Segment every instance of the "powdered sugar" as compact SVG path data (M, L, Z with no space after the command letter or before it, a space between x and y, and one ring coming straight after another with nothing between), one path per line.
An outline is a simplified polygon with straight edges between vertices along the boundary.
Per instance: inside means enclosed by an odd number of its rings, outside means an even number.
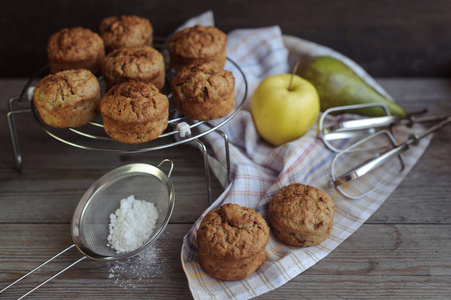
M108 242L108 246L115 250L118 253L126 253L137 249L143 245L150 237L155 227L158 216L158 211L153 203L142 200L136 200L133 194L125 199L121 200L119 209L117 209L115 213L110 215L109 234L107 238Z
M108 278L114 280L114 284L125 289L131 289L140 288L144 289L151 288L150 284L153 280L152 278L160 276L163 274L163 270L162 266L168 258L163 254L158 242L142 252L135 256L127 259L108 262L108 272L109 270Z

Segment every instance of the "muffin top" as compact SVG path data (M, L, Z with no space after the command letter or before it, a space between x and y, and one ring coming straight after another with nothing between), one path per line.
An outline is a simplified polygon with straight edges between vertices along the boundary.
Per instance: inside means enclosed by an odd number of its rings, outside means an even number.
M220 52L225 50L227 39L227 35L216 27L196 25L196 26L187 28L176 33L171 37L168 43L168 49L171 53L185 57L192 58L203 58L215 55Z
M157 77L164 71L164 62L163 55L155 49L149 46L132 46L134 47L121 48L114 50L107 55L102 66L102 72L113 81L118 83L121 79L126 80L130 79L147 80Z
M207 63L197 64L182 67L177 73L177 74L171 83L171 91L180 99L194 102L199 101L204 102L215 101L215 99L220 99L225 95L231 92L234 92L235 78L231 72L221 69Z
M118 17L114 16L103 19L100 25L99 30L101 36L104 41L107 53L115 49L125 47L144 45L152 46L153 27L148 19L132 15L124 15Z
M97 34L88 29L80 27L76 27L72 28L65 28L50 36L47 45L47 52L50 60L77 61L83 59L95 59L99 57L103 57L105 54L104 43L101 37Z
M199 245L207 248L212 255L224 259L237 259L246 258L257 254L265 248L269 238L269 228L264 219L255 210L235 204L228 203L223 205L219 208L209 212L202 221L197 234Z
M287 230L292 232L306 234L314 234L321 230L324 226L329 225L333 218L334 214L334 203L328 194L315 187L297 183L283 187L274 195L269 204L268 213L271 221L276 221Z
M33 101L37 104L46 108L52 110L69 105L72 105L87 98L91 98L95 96L100 99L100 89L98 80L90 71L83 69L74 69L72 70L67 70L48 75L37 83L33 92Z
M102 115L105 115L116 121L128 123L137 123L148 122L158 118L159 117L168 110L169 104L168 98L163 94L151 83L147 83L140 81L132 80L120 84L114 85L105 95L101 100L100 107Z

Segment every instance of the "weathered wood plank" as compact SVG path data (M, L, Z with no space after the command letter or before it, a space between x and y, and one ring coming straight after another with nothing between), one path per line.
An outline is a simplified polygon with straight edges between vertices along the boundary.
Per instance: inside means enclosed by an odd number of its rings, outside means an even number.
M451 56L447 50L451 48L450 21L447 14L451 8L450 2L445 0L437 0L432 3L425 1L365 1L365 5L360 0L332 1L307 1L285 0L276 2L270 1L217 1L193 0L187 5L185 1L95 1L89 0L67 1L29 1L5 2L2 7L1 15L4 26L0 27L1 42L0 55L3 59L0 69L0 77L26 77L47 62L46 43L50 35L66 27L82 26L97 31L101 20L112 15L135 14L150 18L156 35L167 36L188 19L209 10L214 12L217 26L226 32L239 28L252 28L279 25L284 33L307 39L335 49L355 60L375 76L449 76ZM51 16L52 22L42 22Z
M372 223L438 223L449 224L451 220L450 216L451 208L451 186L449 182L451 175L451 166L450 161L451 145L449 137L451 136L451 124L435 133L431 143L412 171L408 174L404 180L380 208L367 222ZM378 79L379 83L408 111L416 111L426 108L429 114L440 114L451 115L451 82L447 79L429 79Z
M451 259L451 229L449 225L385 225L369 224L363 226L353 235L323 260L280 288L260 297L264 299L277 297L302 299L349 298L404 298L428 295L428 299L435 299L445 297L451 293L451 267L448 263ZM63 297L80 298L110 299L117 296L129 298L141 297L154 298L189 298L189 291L180 262L180 252L183 236L190 229L190 225L169 225L165 233L148 253L148 258L155 260L141 264L135 261L110 263L99 262L87 259L67 271L34 293L35 298L57 299ZM65 224L10 225L4 224L0 226L0 255L2 259L0 266L0 286L4 286L52 255L71 244L69 225ZM72 249L60 258L50 263L9 291L5 296L16 297L50 276L81 256L77 250ZM112 269L114 264L118 265L116 270Z

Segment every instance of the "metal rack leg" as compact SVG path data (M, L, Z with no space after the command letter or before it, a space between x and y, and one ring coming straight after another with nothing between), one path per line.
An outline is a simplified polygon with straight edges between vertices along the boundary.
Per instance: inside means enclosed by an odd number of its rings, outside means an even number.
M227 135L222 131L218 129L214 130L223 137L225 145L225 149L227 174L227 185L229 185L231 181L231 169L230 160L229 143L229 139ZM215 127L211 124L207 122L205 124L209 126L210 128L214 128Z
M207 150L205 144L203 144L200 140L196 139L194 139L193 142L195 142L198 147L201 151L204 159L204 166L206 175L207 187L207 192L210 205L213 203L211 192L211 181L209 164L208 159Z
M12 103L17 99L12 97L9 101L9 111L7 114L8 123L12 144L13 150L15 158L17 170L20 172L22 168L22 159L20 151L19 143L18 138L17 131L15 123L14 115L16 114L25 113L30 113L32 109L18 110L13 111L13 107Z
M230 159L229 144L229 140L227 135L222 131L218 129L216 130L214 130L218 133L223 137L225 144L226 159L227 177L227 185L229 185L231 181L231 172Z

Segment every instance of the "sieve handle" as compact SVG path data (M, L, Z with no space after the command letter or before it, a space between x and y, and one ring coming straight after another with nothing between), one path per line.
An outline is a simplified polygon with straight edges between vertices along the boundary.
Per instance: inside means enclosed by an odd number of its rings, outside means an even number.
M173 160L167 159L165 159L159 163L157 167L161 169L160 166L166 162L170 163L170 169L167 175L169 177L171 176L174 165L175 164L171 161Z
M83 256L83 257L74 262L68 266L57 273L46 280L29 291L20 297L19 296L18 300L22 299L27 296L31 293L39 288L59 275L73 266L86 258L86 256Z
M0 294L9 288L13 286L45 265L61 255L75 246L75 244L73 244L57 254L52 257L43 263L33 269L18 279L1 290L0 289ZM86 256L85 256L70 265L48 279L23 295L19 298L17 299L21 299L25 297L43 285L59 275L68 269L82 260L86 258Z

